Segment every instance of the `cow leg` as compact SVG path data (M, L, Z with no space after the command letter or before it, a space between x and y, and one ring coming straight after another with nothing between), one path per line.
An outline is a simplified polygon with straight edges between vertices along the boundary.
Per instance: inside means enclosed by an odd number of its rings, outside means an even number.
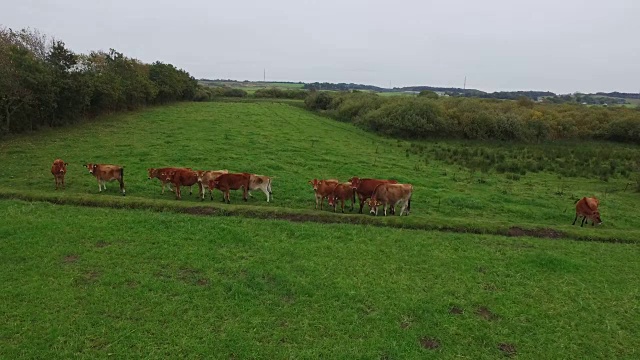
M181 191L180 186L177 182L176 184L173 185L175 185L175 189L176 199L179 200L181 199Z
M189 194L191 197L192 193L192 186L189 186Z
M364 197L359 194L358 196L359 198L359 204L360 208L359 209L359 213L361 214L363 213L362 209L363 210L365 200Z
M578 218L578 215L577 212L574 220L572 224L572 225L576 225L575 224Z
M341 210L343 214L344 212L344 210L345 200L343 200L345 199L341 200Z
M248 200L248 187L244 187L243 185L243 199L246 203Z
M264 192L262 193L265 193L267 200L268 203L270 199L270 195L266 188L265 189L264 187L260 189Z
M583 217L581 224L581 226L582 228L585 222L586 217Z
M119 181L120 185L120 189L123 196L125 196L126 192L124 183L123 179L120 179Z
M402 206L401 209L400 215L398 216L402 216L403 212L406 210L407 206L407 201L405 201Z
M272 201L272 195L271 180L269 180L269 182L267 186L268 196L267 201L268 203L271 199Z
M230 205L230 192L228 189L225 194L225 196L227 200L226 199L228 205L229 203Z
M102 184L100 180L98 178L97 182L98 180L99 192L103 191L102 190Z
M162 194L164 194L165 190L165 182L163 181L161 181L162 185Z

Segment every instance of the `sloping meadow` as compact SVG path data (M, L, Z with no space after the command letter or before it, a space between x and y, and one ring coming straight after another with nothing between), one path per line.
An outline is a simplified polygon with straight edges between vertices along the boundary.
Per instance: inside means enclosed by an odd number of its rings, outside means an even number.
M590 237L621 239L639 239L640 218L635 215L640 196L636 191L636 171L632 164L638 153L638 146L595 142L561 143L550 146L458 141L433 141L411 142L387 139L288 104L264 102L227 102L187 103L98 118L92 122L76 126L11 137L0 143L3 165L0 169L0 191L10 198L12 194L24 194L23 198L36 199L42 194L55 194L54 183L49 170L53 159L60 158L69 163L66 190L59 190L55 196L63 198L68 195L106 202L119 196L116 184L107 185L107 192L98 193L97 183L81 165L87 162L111 163L125 166L127 197L116 201L151 201L176 202L171 193L161 194L158 180L147 180L146 169L151 167L182 166L198 169L241 171L273 176L273 203L267 204L263 193L254 193L248 204L259 209L314 210L314 195L308 181L314 178L337 178L344 181L353 176L395 179L415 186L408 223L421 223L436 227L454 224L459 228L480 229L541 228L573 233L577 237ZM601 201L601 211L604 225L596 228L572 226L575 201L584 196L597 196ZM208 195L204 203L183 189L182 204L211 205ZM214 205L225 210L219 191L214 191ZM243 206L240 194L232 194L232 206ZM342 216L364 217L371 215L338 214ZM326 205L323 214L329 215Z

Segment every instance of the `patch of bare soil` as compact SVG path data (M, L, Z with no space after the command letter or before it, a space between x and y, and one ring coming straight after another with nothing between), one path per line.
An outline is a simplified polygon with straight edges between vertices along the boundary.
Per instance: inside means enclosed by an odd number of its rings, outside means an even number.
M203 275L201 270L190 268L183 268L178 271L177 278L182 281L189 284L201 286L208 286L210 281L205 277Z
M421 346L426 349L433 350L439 348L440 346L439 342L434 338L428 337L422 337L419 341Z
M491 283L485 283L484 282L483 287L484 290L493 292L498 291L498 289L496 285Z
M217 213L217 210L213 208L209 207L197 206L199 207L190 207L182 209L183 212L188 214L195 215L208 216L213 215Z
M499 350L501 350L505 356L511 357L516 355L517 351L515 345L507 343L500 343L498 346Z
M209 284L209 280L205 278L200 278L202 279L198 279L196 283L199 286L208 286Z
M542 238L546 238L555 239L566 237L566 235L560 231L548 228L529 229L525 229L518 227L510 227L507 233L507 236L515 237L526 236Z
M64 263L72 263L76 262L79 258L79 256L74 254L70 254L70 255L65 256L63 260Z
M450 314L454 314L457 315L465 313L463 312L465 311L461 308L457 306L454 306L450 308L449 311Z
M492 312L485 306L481 306L477 308L475 314L488 321L493 321L498 319L498 316Z

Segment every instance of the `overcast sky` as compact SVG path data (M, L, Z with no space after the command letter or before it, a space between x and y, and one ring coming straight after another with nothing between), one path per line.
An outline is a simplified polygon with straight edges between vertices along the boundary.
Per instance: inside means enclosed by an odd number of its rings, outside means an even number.
M271 0L179 1L151 0L72 1L68 0L0 0L0 24L15 29L31 27L62 40L77 53L114 48L126 55L148 62L158 60L171 63L190 72L196 78L228 78L240 80L262 80L265 67L267 80L349 82L378 85L383 87L417 85L462 87L465 75L468 87L487 91L508 90L547 90L559 93L609 91L640 92L640 0L545 0L529 1L507 0L430 1L301 0L289 1Z

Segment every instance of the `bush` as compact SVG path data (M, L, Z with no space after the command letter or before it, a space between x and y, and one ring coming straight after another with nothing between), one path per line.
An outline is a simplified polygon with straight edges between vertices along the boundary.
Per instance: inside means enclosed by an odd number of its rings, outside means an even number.
M311 91L305 100L305 106L312 110L327 110L332 100L332 96L325 92L315 91Z
M304 103L309 110L328 110L328 114L342 121L352 122L369 130L392 136L416 138L443 137L476 140L493 140L528 142L540 142L563 139L603 139L622 142L640 143L640 111L621 107L599 108L580 106L576 104L537 104L526 98L521 98L517 101L452 97L430 99L426 96L415 97L380 97L373 93L360 92L356 93L350 92L333 93L325 92L312 92Z
M297 99L301 100L307 98L308 92L304 90L299 90L289 89L285 90L273 87L275 88L260 89L255 92L253 96L257 98L274 98L293 99Z

